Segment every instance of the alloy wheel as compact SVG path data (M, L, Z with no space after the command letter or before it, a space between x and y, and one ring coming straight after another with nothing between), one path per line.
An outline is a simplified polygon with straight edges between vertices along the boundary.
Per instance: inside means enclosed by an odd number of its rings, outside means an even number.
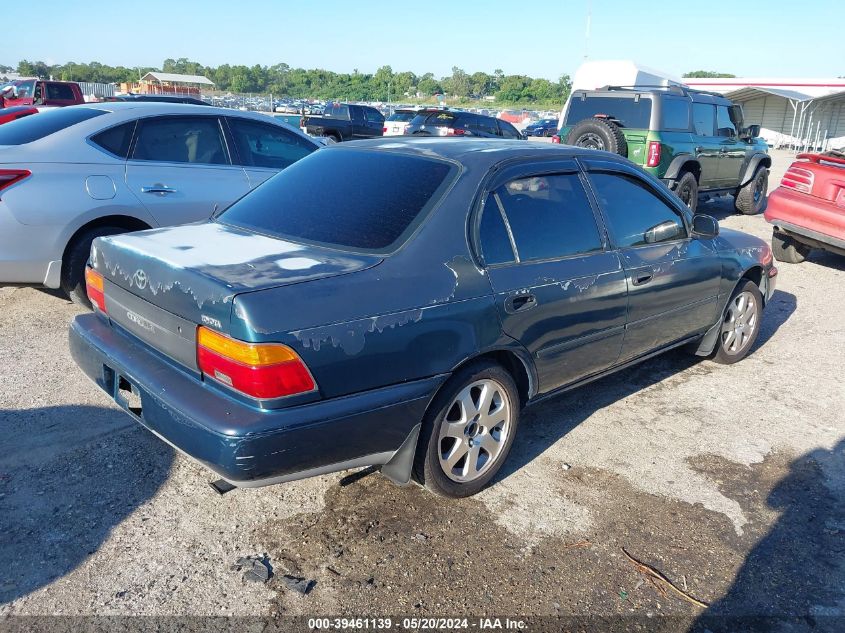
M462 483L471 482L479 478L492 467L502 453L511 431L512 404L504 387L493 379L484 379L472 383L459 392L448 409L440 427L438 442L438 453L440 466L449 479Z
M726 353L730 355L736 355L744 351L752 337L757 326L758 319L757 304L754 296L748 290L739 294L732 300L727 309L721 332L722 345Z
M591 149L604 150L605 146L603 139L597 134L590 132L588 132L581 135L578 139L576 143L577 146Z

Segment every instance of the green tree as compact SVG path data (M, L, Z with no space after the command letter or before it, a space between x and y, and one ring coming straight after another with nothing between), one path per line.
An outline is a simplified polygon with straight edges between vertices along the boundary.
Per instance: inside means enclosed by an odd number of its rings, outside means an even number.
M683 77L686 78L734 78L737 76L733 74L714 71L696 70L684 74Z

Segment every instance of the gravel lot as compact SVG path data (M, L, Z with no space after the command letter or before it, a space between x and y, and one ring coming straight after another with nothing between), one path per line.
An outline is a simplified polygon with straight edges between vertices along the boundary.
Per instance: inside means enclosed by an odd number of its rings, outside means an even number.
M803 265L781 264L777 291L766 312L756 350L740 364L725 367L674 352L527 410L506 469L493 486L472 500L442 501L415 487L397 488L376 474L342 487L339 474L258 490L238 490L221 497L208 486L212 474L179 455L129 419L76 369L67 351L66 329L78 309L54 294L34 289L0 288L0 400L0 615L27 614L107 615L495 615L741 615L804 616L791 630L842 630L834 616L845 617L845 401L841 372L845 349L845 259L818 253ZM720 199L701 206L724 224L768 239L771 230L761 217L734 216L730 200ZM622 553L622 548L710 607L705 610L647 580ZM273 570L268 583L246 581L233 563L249 555L266 556ZM287 586L285 574L316 581L306 596ZM789 154L776 152L771 188L789 163Z

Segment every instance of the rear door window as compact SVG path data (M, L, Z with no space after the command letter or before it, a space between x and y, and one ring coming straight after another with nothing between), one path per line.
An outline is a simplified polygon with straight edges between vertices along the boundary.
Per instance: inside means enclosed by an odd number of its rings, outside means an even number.
M105 115L106 111L91 108L79 107L46 110L36 115L15 120L0 126L0 145L20 145L36 141L74 125L98 116Z
M628 96L612 97L592 96L582 97L575 93L571 99L565 123L570 126L575 124L582 120L598 116L607 117L619 122L622 127L637 129L649 129L650 125L652 102L650 98L640 95L638 99L632 95Z
M506 219L511 232L519 261L552 259L588 253L601 250L602 243L593 211L578 174L561 174L536 176L511 180L489 195Z
M229 122L239 159L239 164L246 166L276 169L283 169L306 156L316 149L313 144L277 126L236 118L229 118Z
M132 155L132 160L179 163L225 165L230 164L219 120L215 117L159 117L140 120L134 148Z
M273 236L356 251L385 253L397 249L442 196L457 169L450 163L433 159L392 153L339 148L316 152L281 172L227 209L220 217L221 222Z
M481 254L486 265L491 265L514 262L514 254L508 233L500 207L493 194L489 194L483 209L479 231Z
M505 138L512 139L520 139L521 137L519 133L513 125L505 121L499 120L498 124L501 131L501 135Z

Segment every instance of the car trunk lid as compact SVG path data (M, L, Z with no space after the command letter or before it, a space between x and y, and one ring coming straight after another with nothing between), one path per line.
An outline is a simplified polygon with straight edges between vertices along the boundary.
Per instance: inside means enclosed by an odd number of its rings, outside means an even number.
M229 332L233 299L237 294L321 279L362 270L378 264L382 260L379 256L354 254L272 238L215 222L211 222L98 238L92 247L91 264L105 279L105 297L109 318L139 338L183 364L195 368L195 329L200 324L225 333Z

